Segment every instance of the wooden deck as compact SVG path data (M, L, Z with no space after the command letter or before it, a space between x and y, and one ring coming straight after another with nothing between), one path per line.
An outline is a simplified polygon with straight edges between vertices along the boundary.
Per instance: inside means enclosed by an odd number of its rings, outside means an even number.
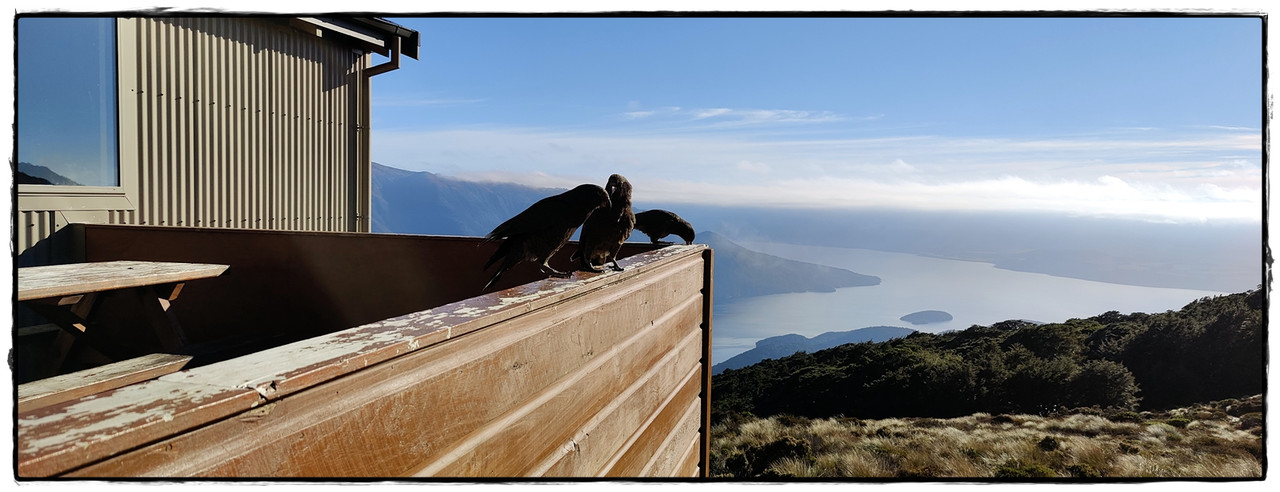
M623 258L624 271L542 280L302 340L18 414L18 477L364 477L703 476L708 451L711 253L704 245L672 246Z

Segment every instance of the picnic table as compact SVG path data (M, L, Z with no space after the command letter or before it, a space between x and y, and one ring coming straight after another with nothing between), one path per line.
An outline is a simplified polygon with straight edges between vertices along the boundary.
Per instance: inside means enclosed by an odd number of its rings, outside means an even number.
M95 309L103 296L109 294L123 297L141 317L158 338L164 350L170 352L179 350L186 342L181 326L169 310L170 304L176 299L187 281L220 276L229 265L121 260L18 268L17 300L62 329L61 353L64 357L73 340L83 340L103 355L116 360L129 359L112 341L109 333L91 333L96 324Z

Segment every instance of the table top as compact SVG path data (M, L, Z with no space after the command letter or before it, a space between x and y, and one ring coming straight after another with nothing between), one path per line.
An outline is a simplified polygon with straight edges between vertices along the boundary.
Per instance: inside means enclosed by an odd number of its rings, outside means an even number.
M221 275L229 265L143 261L108 261L18 268L18 301L22 301L161 284L182 282Z

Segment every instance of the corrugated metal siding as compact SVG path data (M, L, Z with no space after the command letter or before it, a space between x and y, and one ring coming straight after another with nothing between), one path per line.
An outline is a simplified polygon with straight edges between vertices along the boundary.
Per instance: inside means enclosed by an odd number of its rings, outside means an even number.
M18 251L24 251L33 246L37 241L48 237L56 231L56 213L49 211L25 211L17 214L17 240L16 247Z
M108 210L71 220L98 223L316 231L367 231L367 225L355 218L368 194L357 190L360 175L359 122L364 86L361 73L369 63L368 55L273 21L239 17L176 18L139 18L122 24L121 48L137 63L122 63L119 87L126 101L136 101L136 107L123 108L121 159L136 159L132 174L122 174L121 180L136 180L138 192L135 210ZM54 218L64 210L35 210L17 214L17 252L23 253L55 232ZM27 256L49 256L43 252Z
M21 267L62 263L69 261L79 261L78 257L67 257L68 253L80 253L74 238L66 238L57 244L46 244L46 247L34 247L42 241L48 243L52 242L49 238L56 232L64 228L71 223L87 223L121 225L134 224L136 215L132 210L101 210L35 211L23 210L15 214L15 248L20 254L17 258L17 266Z
M236 18L142 18L137 25L139 59L135 86L121 87L137 96L139 119L138 143L139 224L152 225L322 231L353 230L348 188L354 171L359 72L366 58L348 47L333 45L296 30L263 22Z

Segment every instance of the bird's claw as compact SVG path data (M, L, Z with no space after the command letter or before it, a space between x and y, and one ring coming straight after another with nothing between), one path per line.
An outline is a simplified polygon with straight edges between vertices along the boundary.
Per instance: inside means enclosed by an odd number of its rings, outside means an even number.
M547 265L542 265L541 270L542 272L554 277L563 278L568 278L572 276L572 273L568 272L562 272L551 267Z

